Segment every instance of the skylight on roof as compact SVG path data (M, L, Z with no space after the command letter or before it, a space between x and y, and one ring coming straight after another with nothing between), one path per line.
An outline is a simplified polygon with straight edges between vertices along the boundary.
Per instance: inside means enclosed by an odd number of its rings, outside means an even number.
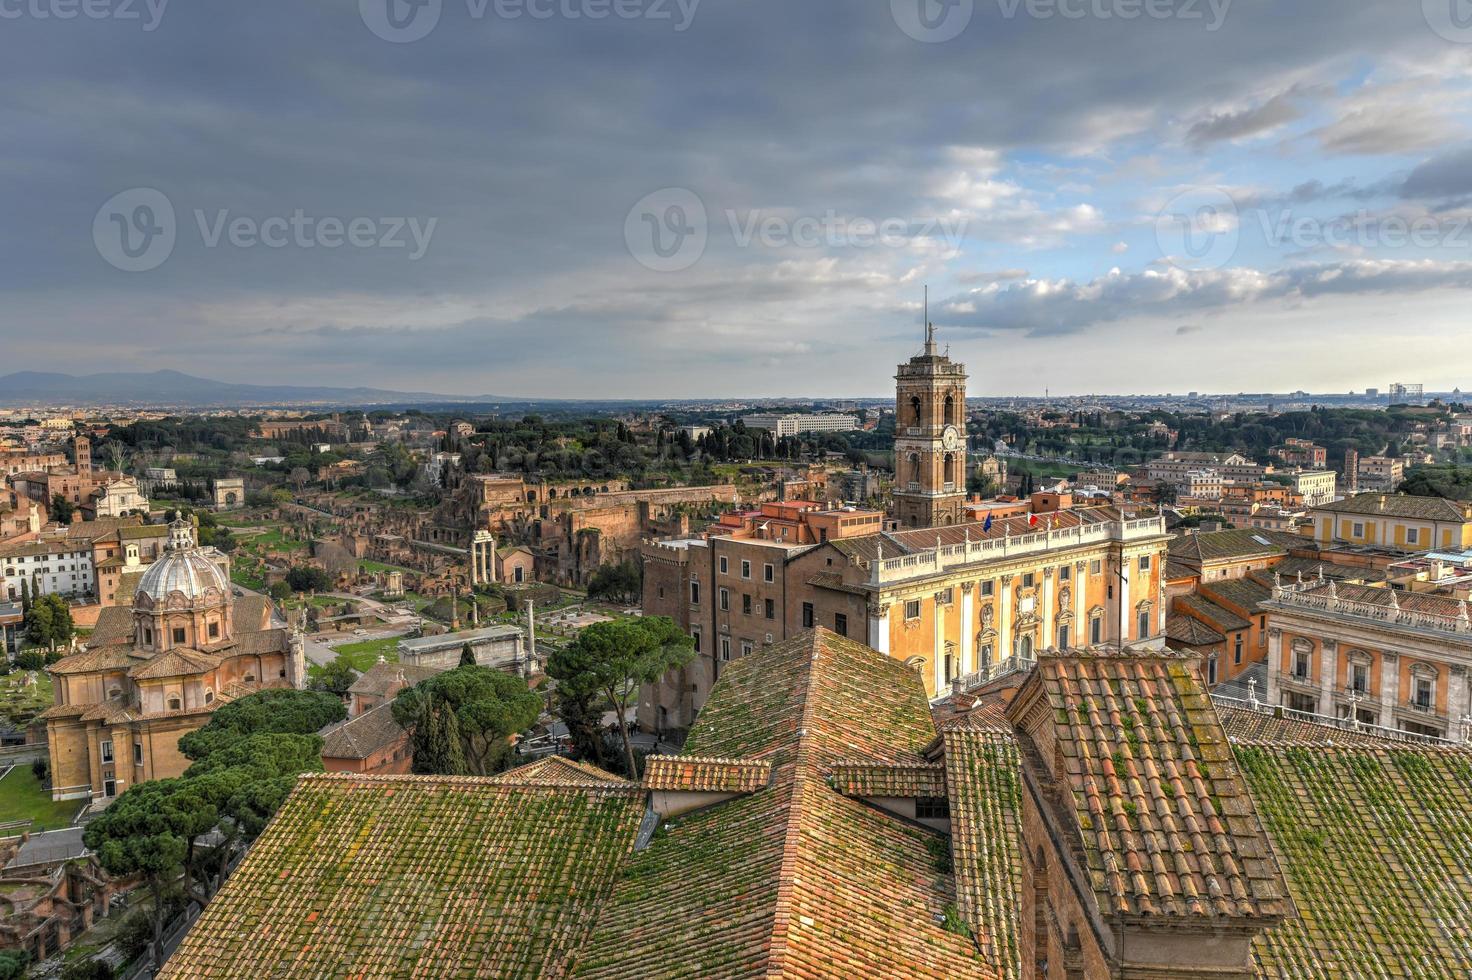
M1253 540L1262 545L1267 546L1271 546L1271 542L1260 535L1252 535Z

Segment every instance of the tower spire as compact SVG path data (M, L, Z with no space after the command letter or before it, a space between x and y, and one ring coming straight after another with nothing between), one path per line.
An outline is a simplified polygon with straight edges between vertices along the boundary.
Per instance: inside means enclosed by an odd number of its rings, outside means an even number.
M928 283L924 288L925 351L925 355L934 356L935 352L934 328L928 316Z

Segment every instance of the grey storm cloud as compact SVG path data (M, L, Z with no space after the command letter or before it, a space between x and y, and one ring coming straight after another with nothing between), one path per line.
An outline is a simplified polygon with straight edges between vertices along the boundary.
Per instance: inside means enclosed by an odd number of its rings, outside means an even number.
M1472 289L1472 261L1396 260L1356 260L1267 271L1248 268L1193 270L1162 266L1136 274L1114 274L1087 282L1031 280L950 297L938 305L936 322L952 326L1021 331L1041 336L1073 333L1129 317L1173 317L1269 302L1341 295L1398 294L1448 288ZM1185 333L1194 328L1180 327L1176 333Z
M1472 144L1434 157L1417 166L1408 176L1401 188L1401 195L1407 198L1428 199L1447 198L1458 199L1472 195Z
M703 392L702 373L719 371L730 392L781 393L812 378L811 365L763 356L784 348L850 358L830 372L835 390L882 390L886 372L862 345L917 323L922 282L937 296L993 287L992 314L1023 330L1089 329L1144 310L1230 304L1254 277L1293 277L1270 269L1192 285L1150 281L1154 236L1133 205L1167 185L1223 182L1322 195L1380 186L1383 167L1352 178L1324 161L1340 149L1400 141L1424 156L1444 145L1458 100L1431 84L1338 97L1327 84L1362 78L1366 60L1397 71L1444 56L1446 45L1409 6L1300 0L1289 15L1269 0L1235 0L1217 31L1194 19L1038 19L979 2L965 31L942 45L917 42L898 27L890 4L730 0L638 4L639 17L475 17L482 4L446 0L436 29L409 44L377 37L351 0L168 3L156 25L106 20L5 19L0 35L0 159L6 220L0 224L0 337L16 366L41 369L173 368L235 380L317 381L550 395ZM966 231L954 256L921 241L894 248L767 248L735 241L725 215L759 213L786 221L830 212L875 222L953 219ZM652 273L633 260L624 234L633 204L661 188L688 188L704 204L711 234L701 259L682 272ZM101 257L92 230L102 203L131 188L154 188L169 201L178 225L170 256L151 272L122 272ZM436 222L421 258L404 249L210 240L220 214L259 229L301 215L315 224ZM1242 158L1232 141L1278 129L1299 133L1292 179ZM1455 182L1432 163L1411 173L1406 192ZM1067 282L1074 298L1032 295L1033 281ZM1128 260L1119 285L1086 290L1106 268Z

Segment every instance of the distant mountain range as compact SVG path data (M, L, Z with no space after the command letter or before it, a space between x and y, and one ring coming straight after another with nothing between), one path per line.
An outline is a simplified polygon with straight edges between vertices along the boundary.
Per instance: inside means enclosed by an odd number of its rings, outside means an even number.
M26 371L0 376L0 405L12 406L51 405L103 405L215 407L309 405L351 406L416 403L474 403L506 401L493 396L460 396L359 387L348 388L305 386L236 384L201 378L168 369L149 373L101 373L82 376Z

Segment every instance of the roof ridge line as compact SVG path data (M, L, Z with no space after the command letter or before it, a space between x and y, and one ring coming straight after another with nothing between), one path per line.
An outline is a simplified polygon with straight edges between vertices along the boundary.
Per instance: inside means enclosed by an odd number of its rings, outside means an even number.
M801 811L803 802L800 783L802 770L813 764L807 758L810 751L806 735L816 713L812 695L816 690L813 677L823 643L824 630L820 627L811 632L810 659L795 695L801 698L802 710L798 720L797 737L792 765L793 773L788 791L791 795L785 810L787 821L779 870L779 883L773 906L773 921L767 958L767 976L784 976L791 930L793 894L795 890L796 868L801 837Z

